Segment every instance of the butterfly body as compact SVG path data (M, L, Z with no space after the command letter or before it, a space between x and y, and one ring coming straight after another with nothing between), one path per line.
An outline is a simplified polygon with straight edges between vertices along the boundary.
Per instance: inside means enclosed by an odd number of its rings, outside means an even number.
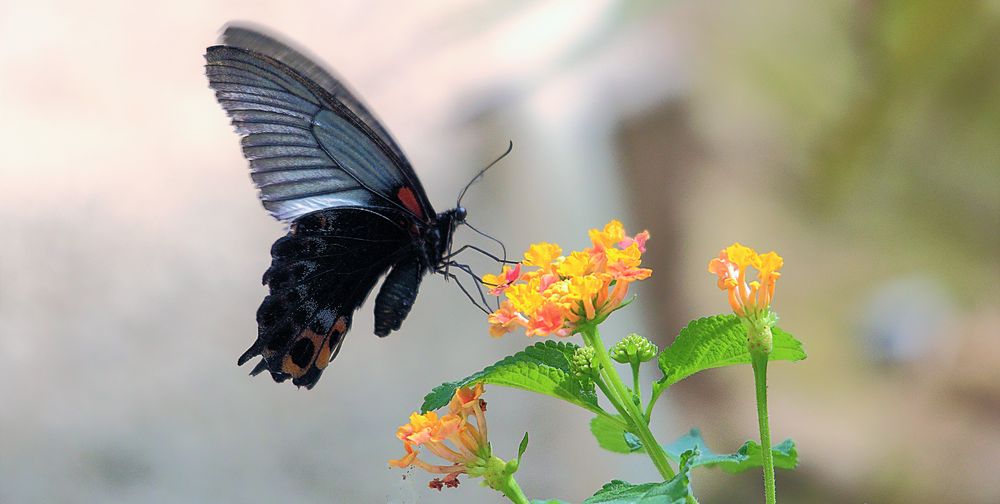
M311 388L340 349L356 309L363 303L383 275L387 276L375 299L375 333L382 337L399 328L414 303L423 276L442 270L455 228L465 220L466 210L460 207L436 214L410 164L386 130L339 81L306 56L284 44L249 28L229 27L222 36L222 45L207 48L206 73L219 101L242 136L241 143L263 206L276 218L289 223L288 233L272 244L272 262L262 279L270 290L257 311L258 339L237 361L240 365L257 356L262 356L251 374L268 371L277 383L290 379L296 385Z

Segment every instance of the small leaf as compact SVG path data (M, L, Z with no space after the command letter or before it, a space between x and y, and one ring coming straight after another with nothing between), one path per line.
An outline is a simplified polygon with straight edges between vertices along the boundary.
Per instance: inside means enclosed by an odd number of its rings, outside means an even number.
M624 420L618 415L614 416L621 421L617 422L605 416L599 415L592 419L590 423L590 430L595 437L600 447L613 452L620 453L631 453L642 450L642 446L637 437L633 434L625 430Z
M528 445L529 439L526 431L519 446L517 454L517 459L518 463L519 463Z
M738 364L749 364L751 359L746 342L746 329L736 315L729 314L702 318L693 321L678 334L673 343L662 352L658 359L659 367L665 376L657 383L661 387L667 387L697 372L708 369ZM805 359L806 355L800 343L792 335L775 326L772 330L773 340L773 350L768 360L782 360L795 361Z
M695 462L701 454L699 447L695 447L682 453L679 459L679 470L681 474L689 472Z
M602 487L597 493L585 500L584 504L683 504L691 494L689 474L691 466L686 462L697 455L697 449L683 453L678 474L668 482L650 483L636 485L620 480L614 480Z
M643 450L643 446L641 440L634 434L630 432L624 432L624 439L626 444L632 452Z
M548 340L528 347L521 351L461 380L445 383L436 387L425 396L421 411L425 412L438 409L448 404L457 388L478 383L501 385L539 393L562 399L592 411L600 411L593 383L585 384L571 374L569 366L572 356L578 346L571 343Z
M740 457L746 457L746 459L739 462L732 462L726 461L716 464L723 470L730 473L737 473L748 469L762 466L762 452L760 444L754 441L748 441L735 453ZM775 467L783 469L794 469L797 465L797 452L794 441L789 438L772 447L772 459ZM713 468L714 464L705 464Z
M698 429L692 429L688 434L679 438L669 445L664 446L664 450L672 460L677 461L685 453L697 449L699 453L691 462L692 467L702 466L711 467L717 466L727 472L734 473L762 465L762 451L759 443L752 441L747 441L737 452L729 454L718 454L711 451L707 446ZM797 464L797 453L794 443L790 438L771 448L775 468L794 469Z

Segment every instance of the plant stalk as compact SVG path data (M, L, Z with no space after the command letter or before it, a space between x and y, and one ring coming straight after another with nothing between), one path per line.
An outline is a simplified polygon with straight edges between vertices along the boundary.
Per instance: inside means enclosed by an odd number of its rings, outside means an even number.
M530 502L521 489L515 479L513 475L508 475L501 483L497 489L503 493L510 501L516 504L530 504Z
M633 377L633 390L635 398L638 400L638 404L642 404L642 398L640 386L640 379L639 370L640 364L637 360L630 363L631 368ZM648 424L648 416L644 416Z
M645 416L648 422L650 420L653 408L660 395L667 387L662 386L657 382L653 382L652 387L651 396L646 408L645 412Z
M768 354L761 352L752 352L752 364L754 376L756 395L758 420L763 463L763 474L765 489L766 504L776 504L776 497L773 458L771 446L767 400L767 376Z
M587 344L593 347L606 385L610 387L613 394L608 395L608 399L612 402L629 424L629 430L639 438L646 452L665 481L672 479L676 474L672 468L662 447L656 440L649 428L645 415L632 400L632 395L628 392L609 355L600 337L596 326L590 325L580 328Z

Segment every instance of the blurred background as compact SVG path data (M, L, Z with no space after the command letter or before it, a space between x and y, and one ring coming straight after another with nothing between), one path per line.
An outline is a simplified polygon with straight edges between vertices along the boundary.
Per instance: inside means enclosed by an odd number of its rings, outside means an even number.
M0 1L0 370L0 502L502 502L473 482L440 494L426 489L427 475L387 469L386 460L404 453L394 433L433 385L457 379L531 343L515 333L492 341L483 318L452 285L430 276L403 330L383 340L372 336L371 304L360 309L344 351L312 392L248 375L235 359L253 341L269 247L285 231L259 207L235 134L206 84L202 54L230 19L260 22L307 48L350 82L402 144L439 210L449 208L463 183L513 141L515 150L465 197L471 222L501 238L514 253L539 240L583 248L587 230L619 217L631 232L649 228L652 278L639 288L640 300L608 322L606 340L636 329L665 347L689 319L729 310L705 265L733 240L786 257L776 302L782 326L805 342L809 360L771 366L772 436L798 442L800 468L777 473L783 502L995 503L1000 501L1000 275L1000 6L997 1L681 1L198 2ZM528 495L581 501L612 477L644 482L656 478L647 458L603 453L590 438L584 410L495 386L488 391L491 438L499 456L511 457L524 430L532 440L518 477ZM653 431L665 442L698 425L714 451L732 451L757 434L749 366L707 372L675 385L659 404ZM693 477L702 503L760 501L760 473L731 476L702 468ZM481 243L465 230L458 241Z

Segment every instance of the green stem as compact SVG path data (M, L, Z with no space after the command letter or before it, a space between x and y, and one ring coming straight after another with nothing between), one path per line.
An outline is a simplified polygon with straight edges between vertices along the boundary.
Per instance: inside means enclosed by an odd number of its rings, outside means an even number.
M658 383L654 382L652 386L651 398L646 408L645 412L645 416L648 422L651 417L653 407L661 394L666 387L662 386Z
M604 395L610 399L614 396L614 393L605 382L603 373L601 373L594 377L594 382L599 389L604 393ZM605 416L613 420L627 429L628 425L627 421L623 421L622 419L606 413ZM617 407L617 401L612 401L613 404L622 416L624 419L624 414L622 410Z
M761 352L753 352L752 357L752 364L755 384L760 438L763 460L763 468L766 504L776 504L776 497L773 458L771 447L767 401L767 374L768 354Z
M513 477L518 467L520 458L506 461L490 454L482 466L477 466L475 472L470 468L469 474L473 477L482 476L484 485L501 492L511 501L516 504L531 504Z
M640 362L637 361L639 360L635 360L630 363L632 371L633 379L633 389L634 395L637 400L638 404L642 404L639 376L639 370ZM648 416L647 416L643 418L645 418L648 423Z
M620 396L617 389L608 385L612 382L612 378L606 370L601 369L595 379L595 383L601 390L609 400L625 421L627 428L628 420L628 412L623 408L624 398Z
M509 500L516 504L530 504L530 502L517 483L513 475L510 475L502 481L497 489L503 493Z
M624 408L625 400L620 397L617 390L609 387L608 382L612 379L606 371L602 370L598 374L593 380L597 386L609 400L618 412L620 417L608 415L607 416L626 431L632 432L630 416L630 412Z
M634 402L617 372L595 325L586 325L580 329L586 343L595 349L595 355L605 382L611 393L605 392L608 397L629 425L629 431L635 434L640 440L646 452L665 481L672 479L676 474L670 465L665 452L650 430L643 413Z

